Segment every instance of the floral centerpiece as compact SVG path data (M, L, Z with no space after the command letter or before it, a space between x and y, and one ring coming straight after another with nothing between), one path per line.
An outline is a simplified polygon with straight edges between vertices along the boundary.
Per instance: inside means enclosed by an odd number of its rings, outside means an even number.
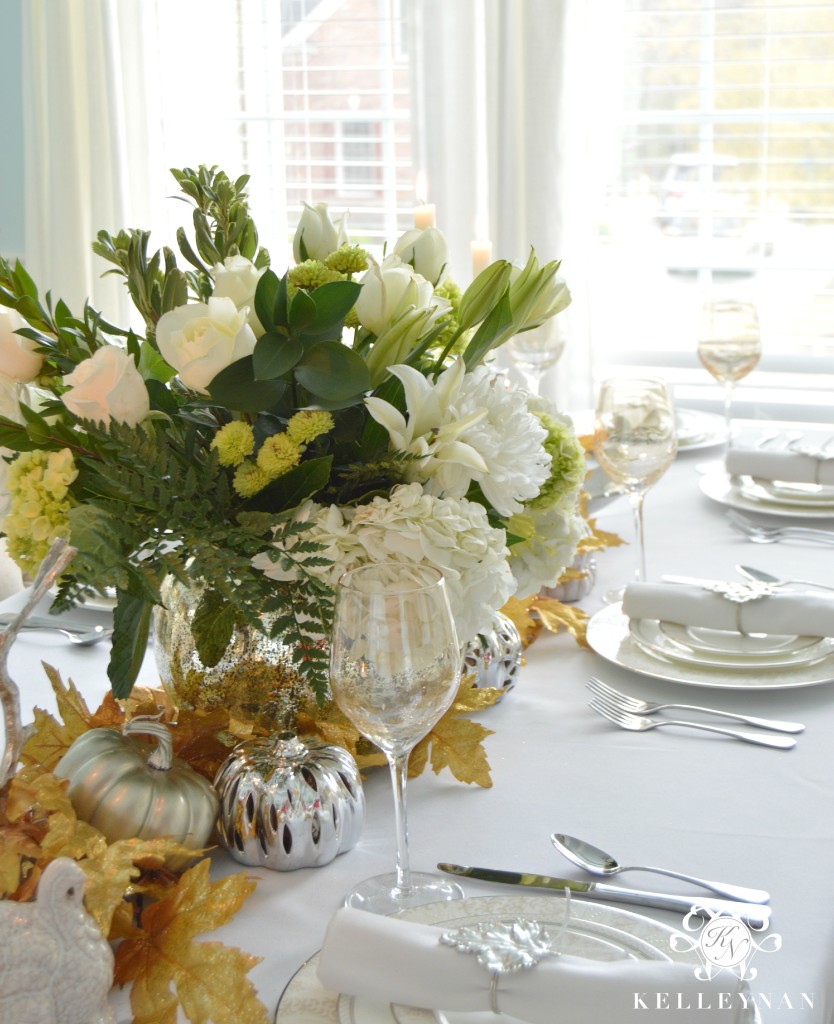
M514 334L534 328L566 307L571 298L554 261L541 266L533 251L523 269L499 259L462 291L444 274L449 255L443 234L434 228L406 232L381 263L348 240L344 218L335 224L324 204L305 208L294 239L294 265L281 274L272 269L247 206L246 176L233 181L215 167L172 171L185 197L193 206L193 233L177 232L180 258L168 247L150 253L148 231L100 232L93 248L123 278L142 321L141 329L112 325L87 303L79 316L48 294L43 298L22 265L0 260L0 384L0 444L7 449L10 506L2 524L9 551L24 571L33 575L54 537L67 536L78 552L60 584L56 605L68 608L108 585L117 591L109 675L115 697L129 694L146 650L151 614L166 576L205 587L193 628L199 654L207 666L218 660L235 626L242 623L290 638L299 670L321 703L327 694L327 638L335 583L343 571L362 562L393 558L434 564L446 575L461 642L471 638L507 600L553 583L572 558L583 527L576 503L584 472L584 455L568 419L513 385L484 360Z

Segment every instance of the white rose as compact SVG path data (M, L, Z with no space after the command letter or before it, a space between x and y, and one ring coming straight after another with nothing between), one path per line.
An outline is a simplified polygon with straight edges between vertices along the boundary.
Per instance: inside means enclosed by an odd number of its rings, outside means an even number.
M415 229L408 231L400 237L394 245L393 254L412 265L416 273L421 275L436 285L449 261L449 248L447 240L441 231L436 228Z
M63 383L71 389L62 395L62 401L70 412L82 419L108 424L112 420L134 427L148 415L150 408L148 391L132 357L116 346L108 345L97 350L92 357L82 362L68 375L63 378Z
M247 309L247 320L257 339L264 333L264 329L257 316L254 305L256 288L265 268L260 270L248 259L240 255L226 257L223 264L218 263L213 268L215 283L213 295L218 298L226 297L231 299L238 310Z
M246 314L238 310L230 297L212 297L205 303L194 303L181 306L164 314L157 323L156 338L160 353L168 364L176 369L183 384L190 389L203 393L217 374L235 361L252 354L256 343L255 335L246 322Z
M432 284L397 256L391 255L380 264L373 264L360 280L362 288L355 304L355 313L361 325L373 334L379 335L388 324L409 305L421 309L436 305L445 309L448 304L435 298Z
M295 233L293 244L293 251L295 262L301 262L304 258L323 260L347 241L345 215L334 224L330 219L327 204L319 202L313 206L303 202L304 208ZM302 238L306 254L302 255L301 245Z
M33 380L41 370L44 357L34 351L37 343L16 333L19 329L28 326L16 310L8 309L0 313L0 374L12 380L22 383L27 383Z

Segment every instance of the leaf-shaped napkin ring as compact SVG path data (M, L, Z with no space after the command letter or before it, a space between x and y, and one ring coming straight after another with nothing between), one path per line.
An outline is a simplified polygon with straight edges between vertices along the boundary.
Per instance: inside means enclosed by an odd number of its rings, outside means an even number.
M492 921L474 924L443 932L440 937L440 942L453 947L460 952L475 955L479 964L487 968L491 977L489 996L491 1012L498 1014L498 983L502 974L534 967L546 957L560 955L544 926L538 922L522 919L518 919L510 922ZM562 925L558 939L563 933L566 925Z
M702 589L719 594L735 605L736 630L741 634L748 635L741 625L741 608L744 604L777 594L778 586L773 584L759 581L741 582L717 582L702 584Z

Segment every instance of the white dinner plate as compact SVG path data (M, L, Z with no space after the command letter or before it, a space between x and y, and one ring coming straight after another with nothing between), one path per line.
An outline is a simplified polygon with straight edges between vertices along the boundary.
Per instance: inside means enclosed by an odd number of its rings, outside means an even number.
M628 627L632 637L642 649L652 654L689 664L737 669L762 669L814 664L834 653L834 638L798 636L750 635L649 619L631 618Z
M740 476L738 485L743 496L757 502L773 503L804 508L819 508L823 510L830 510L834 515L834 496L828 494L810 490L813 485L804 491L796 489L792 490L783 485L778 485L773 482L747 476Z
M684 663L655 652L637 643L631 632L629 618L623 614L621 603L605 607L595 614L588 623L586 638L590 647L606 660L642 675L667 681L703 687L726 689L761 690L793 688L834 682L834 654L830 654L811 664L789 665L781 667L751 667L701 665Z
M834 503L834 486L824 486L811 483L777 481L756 477L750 478L771 497L777 500L788 500L799 499L821 503Z
M280 997L274 1024L457 1024L465 1019L468 1024L509 1024L511 1018L493 1013L456 1015L370 1002L326 992L319 983L316 973L317 954L297 971ZM670 941L673 933L680 930L635 913L572 898L570 905L570 921L563 948L565 952L600 960L631 958L647 960L672 960L698 965L699 959L695 952L673 951ZM402 916L422 923L457 927L489 920L525 918L546 924L554 937L562 926L566 904L564 898L555 896L513 896L479 897L432 904L405 912Z
M808 518L834 518L834 507L823 507L813 504L796 504L775 500L757 500L745 494L740 483L732 478L722 469L708 471L700 478L699 485L702 492L708 497L726 506L748 511L752 511L764 514Z
M694 451L716 446L724 443L726 439L725 422L724 417L717 414L691 409L680 409L676 409L677 436L679 451Z

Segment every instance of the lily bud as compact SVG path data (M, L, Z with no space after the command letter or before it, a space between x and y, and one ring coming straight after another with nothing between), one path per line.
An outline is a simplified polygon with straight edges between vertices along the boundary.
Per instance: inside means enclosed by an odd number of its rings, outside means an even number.
M393 254L398 256L406 263L410 263L416 273L421 275L435 285L439 282L449 259L449 248L447 240L441 231L436 228L426 228L424 229L412 229L404 233L394 245Z
M460 325L463 330L467 330L483 321L500 300L507 288L512 270L511 264L505 260L498 260L483 270L468 287L462 296L460 308Z

